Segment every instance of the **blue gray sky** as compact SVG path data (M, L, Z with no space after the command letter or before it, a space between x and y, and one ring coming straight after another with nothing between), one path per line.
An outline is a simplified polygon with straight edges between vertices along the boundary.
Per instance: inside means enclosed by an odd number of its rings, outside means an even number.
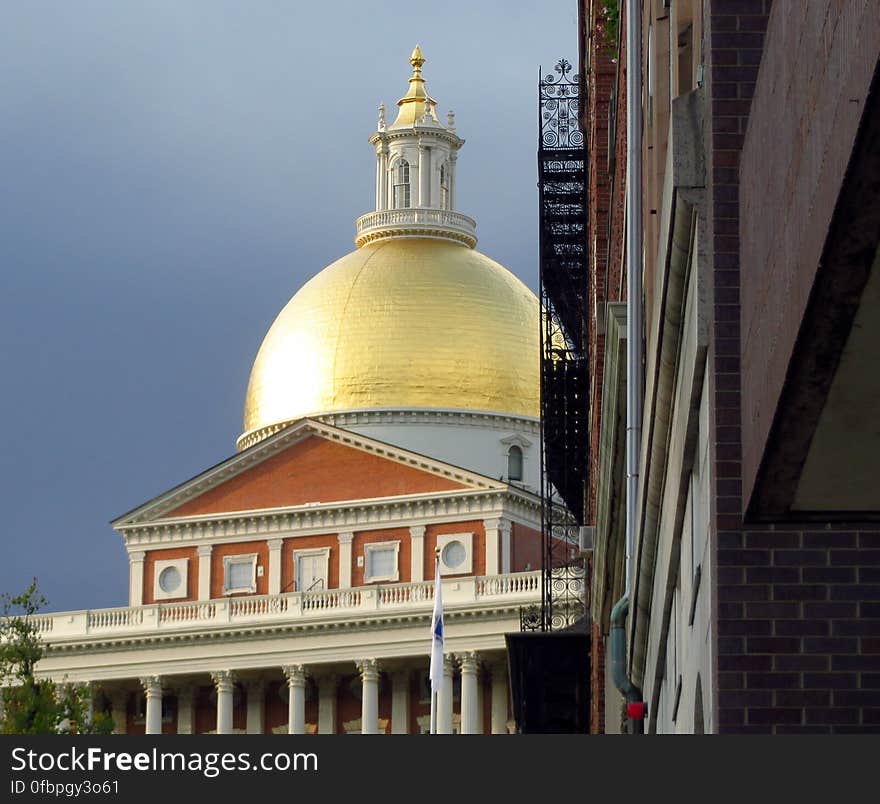
M251 362L271 321L304 280L353 248L354 218L372 209L376 158L367 140L375 127L379 101L391 107L406 90L411 49L419 42L427 59L423 73L441 114L454 109L458 133L467 140L458 162L458 207L478 220L479 249L506 265L534 289L537 285L536 94L538 66L576 58L576 3L571 0L448 0L444 3L285 2L266 0L32 1L3 4L0 32L0 372L2 542L0 591L19 592L35 576L54 611L127 604L127 555L108 521L234 453Z

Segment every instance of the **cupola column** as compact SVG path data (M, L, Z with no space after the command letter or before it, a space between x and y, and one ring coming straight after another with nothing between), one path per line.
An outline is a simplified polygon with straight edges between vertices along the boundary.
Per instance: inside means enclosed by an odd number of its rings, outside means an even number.
M456 168L457 154L453 151L448 158L449 172L447 182L448 180L448 195L449 199L448 206L449 210L456 210Z
M145 734L162 734L162 693L161 678L158 676L141 677L140 682L144 690L146 699L145 726Z
M291 665L282 668L288 682L288 734L305 734L305 702L306 674L303 665Z
M378 734L378 694L380 670L377 659L362 659L356 663L361 676L362 684L362 734Z
M419 199L418 206L423 208L432 206L430 189L431 185L431 151L430 147L420 141L418 148L419 157L418 164L419 188Z

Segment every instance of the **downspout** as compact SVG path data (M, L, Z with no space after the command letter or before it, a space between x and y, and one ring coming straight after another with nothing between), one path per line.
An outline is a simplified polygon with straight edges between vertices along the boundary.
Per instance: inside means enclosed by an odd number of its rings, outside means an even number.
M641 43L640 0L626 0L625 24L626 30L626 113L627 154L626 177L627 328L626 484L625 592L623 596L615 605L612 611L610 637L613 682L629 704L642 701L642 692L630 681L627 664L626 622L632 588L633 560L637 524L642 404L642 343L643 335L641 301L642 296L642 196Z

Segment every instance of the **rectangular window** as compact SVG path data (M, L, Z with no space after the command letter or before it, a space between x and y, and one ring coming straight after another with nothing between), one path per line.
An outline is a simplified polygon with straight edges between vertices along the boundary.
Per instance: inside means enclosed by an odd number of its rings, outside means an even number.
M399 577L398 565L399 547L400 541L369 544L364 546L365 558L365 582L384 581L397 581Z
M256 593L256 570L257 554L248 554L250 555L230 556L224 557L224 594L243 593Z

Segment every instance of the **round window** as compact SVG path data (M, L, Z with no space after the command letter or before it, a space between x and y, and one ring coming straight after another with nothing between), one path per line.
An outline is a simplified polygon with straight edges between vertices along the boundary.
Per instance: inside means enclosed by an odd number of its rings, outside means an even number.
M159 578L159 587L165 594L170 594L178 590L180 586L182 578L179 569L174 566L170 566L161 571Z
M463 564L466 558L466 549L462 541L450 541L443 549L442 554L443 563L449 568L453 569L458 567Z

